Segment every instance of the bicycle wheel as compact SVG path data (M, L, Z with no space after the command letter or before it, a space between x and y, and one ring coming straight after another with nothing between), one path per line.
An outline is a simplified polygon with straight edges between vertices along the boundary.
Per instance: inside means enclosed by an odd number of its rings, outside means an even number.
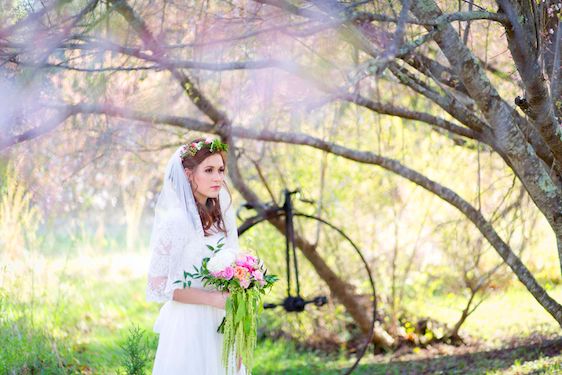
M270 310L266 309L262 317L262 325L266 336L284 336L294 341L301 346L331 352L342 350L356 354L356 361L347 373L352 371L366 351L367 344L371 341L376 314L375 284L368 266L360 250L350 238L340 229L318 217L294 212L293 224L297 249L297 258L300 294L306 301L321 296L327 296L327 304L318 307L313 304L308 304L303 312L286 312L282 306ZM278 275L280 279L271 292L264 298L264 302L281 303L287 297L286 250L285 244L286 238L283 231L285 221L284 212L280 211L263 219L256 217L247 220L250 224L243 227L239 234L241 247L252 251L265 262L269 273ZM296 296L296 286L293 260L291 257L291 295Z

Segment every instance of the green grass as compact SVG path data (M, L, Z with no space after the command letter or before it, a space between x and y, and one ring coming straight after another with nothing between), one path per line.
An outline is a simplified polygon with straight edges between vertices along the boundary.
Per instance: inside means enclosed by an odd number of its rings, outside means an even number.
M11 263L0 272L0 373L41 373L55 374L78 373L115 374L123 370L124 352L120 346L124 343L132 326L141 327L148 342L150 358L154 356L157 336L151 330L159 310L159 304L145 302L145 277L148 255L143 253L102 254L91 252L87 254L47 258L33 254ZM386 355L367 355L354 374L448 373L488 373L493 374L546 373L559 373L562 362L560 348L542 348L537 345L524 349L492 350L513 336L524 337L537 332L549 336L559 335L559 327L538 305L527 292L517 289L489 297L468 320L464 331L483 341L482 350L472 353L437 354L428 356L428 352L411 353L404 357ZM255 374L339 374L354 361L342 355L327 356L311 351L299 351L292 343L282 340L273 341L268 339L259 343L256 354ZM415 303L418 313L446 322L453 322L460 310L462 299L454 297L436 297ZM560 301L562 294L562 286L550 290L551 295Z
M7 280L2 286L4 297L1 308L6 312L0 319L3 334L9 336L5 345L14 348L10 353L3 350L0 354L1 369L22 369L22 364L27 363L36 368L62 373L75 372L115 373L123 361L119 344L124 341L131 325L138 325L150 335L152 322L158 311L158 305L144 302L145 280L143 274L145 269L140 254L97 255L48 259L37 256L30 264L33 268L18 262L16 274L4 274L0 280ZM30 363L23 353L30 353L30 357L45 356L44 363ZM19 341L14 338L18 329L26 332ZM33 290L30 283L22 280L33 280ZM29 327L33 315L33 330ZM60 369L62 362L64 369Z

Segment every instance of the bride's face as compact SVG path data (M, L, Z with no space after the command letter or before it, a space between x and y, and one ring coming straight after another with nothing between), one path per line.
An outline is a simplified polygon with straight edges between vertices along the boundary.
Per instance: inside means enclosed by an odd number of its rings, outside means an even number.
M214 154L205 159L192 171L186 169L186 175L191 183L192 189L196 198L200 203L204 204L208 198L217 198L222 187L223 181L225 177L225 169L223 160L220 154Z

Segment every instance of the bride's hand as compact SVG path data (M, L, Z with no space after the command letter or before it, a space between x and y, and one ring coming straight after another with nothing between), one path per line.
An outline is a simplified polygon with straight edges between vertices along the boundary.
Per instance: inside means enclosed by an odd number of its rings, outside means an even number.
M214 301L215 302L211 305L220 309L225 309L226 301L229 296L230 296L230 292L214 292L215 296Z
M242 360L241 356L238 355L237 360L237 371L240 371L241 365L242 364Z

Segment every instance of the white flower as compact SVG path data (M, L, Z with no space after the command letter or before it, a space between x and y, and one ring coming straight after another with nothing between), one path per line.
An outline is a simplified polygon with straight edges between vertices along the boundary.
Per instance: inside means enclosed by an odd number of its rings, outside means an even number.
M232 249L225 248L220 251L213 257L209 261L207 264L207 269L211 272L219 272L223 270L227 267L232 265L236 259L236 254Z

